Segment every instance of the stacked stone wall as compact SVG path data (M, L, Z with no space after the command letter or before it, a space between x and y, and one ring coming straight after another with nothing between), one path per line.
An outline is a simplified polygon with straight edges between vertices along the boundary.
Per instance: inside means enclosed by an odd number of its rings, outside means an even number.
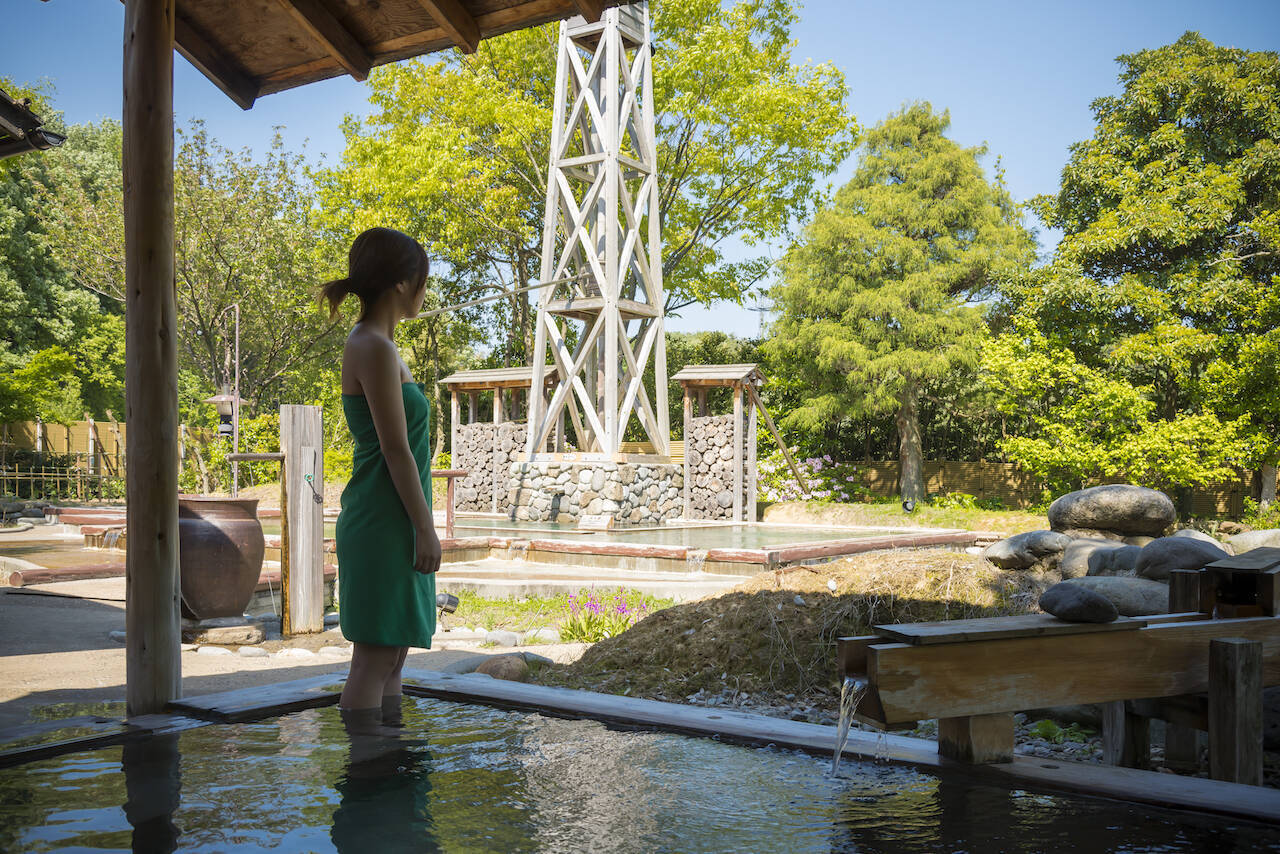
M683 475L679 464L541 461L515 463L510 468L507 499L513 518L520 521L551 521L574 524L582 515L603 515L613 517L615 527L652 525L681 516L683 501Z
M523 451L527 433L525 423L509 422L496 425L488 422L459 425L457 435L458 447L453 452L451 467L468 471L469 475L459 481L456 497L456 509L460 512L491 512L493 508L493 493L495 480L499 487L497 512L507 512L510 507L507 499L506 480L511 463L519 459Z
M730 415L696 417L691 420L689 434L685 441L685 452L690 479L690 519L731 520L733 515L734 453L734 417ZM740 450L743 456L743 505L745 508L748 492L746 458L745 451Z

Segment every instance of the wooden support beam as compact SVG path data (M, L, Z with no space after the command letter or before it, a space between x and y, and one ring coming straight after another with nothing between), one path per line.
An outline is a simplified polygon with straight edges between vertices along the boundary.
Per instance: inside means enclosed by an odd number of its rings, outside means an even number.
M318 406L284 405L280 409L280 437L282 454L282 484L286 493L282 511L288 514L282 521L282 559L287 549L289 562L282 562L282 584L283 598L282 633L288 635L323 631L324 586L323 581L323 502L314 499L323 495L324 483L322 413Z
M747 384L748 393L752 401L762 415L771 434L781 450L799 485L806 494L810 492L809 488L798 466L792 457L786 444L763 403L753 384Z
M603 3L599 0L573 0L573 4L581 15L589 22L597 22L601 19L603 11Z
M169 702L181 696L178 523L178 469L177 322L174 284L173 79L175 0L125 0L123 64L123 199L125 242L126 363L127 449L127 475L126 628L127 712L131 716L162 712Z
M261 90L261 85L181 17L177 17L175 23L175 46L179 53L237 105L246 111L252 107Z
M474 17L456 0L419 0L420 5L428 12L439 27L445 31L461 52L469 54L476 52L481 37L479 29Z
M1133 713L1128 701L1118 700L1103 704L1103 759L1106 764L1123 767L1150 769L1150 752L1149 719Z
M1212 779L1254 785L1262 785L1262 728L1263 643L1243 638L1211 639L1209 646L1209 729L1210 775Z
M683 469L683 509L682 518L687 519L692 518L691 491L692 470L690 465L692 406L692 401L688 388L683 387L683 429L682 438L684 442Z
M358 81L366 80L373 61L360 43L319 0L277 0L280 4L308 34L313 40L321 46Z
M1200 734L1196 728L1181 723L1167 722L1165 729L1165 765L1172 770L1191 771L1198 767ZM1169 612L1173 614L1200 610L1199 570L1175 570L1170 573L1169 584Z
M450 389L450 413L451 417L450 426L450 453L451 465L456 465L458 450L458 442L460 414L460 407L458 393L456 389Z
M757 522L757 501L758 475L756 437L758 429L757 416L757 407L748 401L748 421L745 439L746 445L746 471L747 485L746 508L747 512L746 521Z
M938 753L945 757L972 764L1004 763L1013 761L1015 728L1012 713L1003 713L962 717L942 718L938 720Z
M743 492L744 439L743 410L743 391L740 384L735 384L731 389L733 397L733 470L733 490L732 517L734 522L744 521Z

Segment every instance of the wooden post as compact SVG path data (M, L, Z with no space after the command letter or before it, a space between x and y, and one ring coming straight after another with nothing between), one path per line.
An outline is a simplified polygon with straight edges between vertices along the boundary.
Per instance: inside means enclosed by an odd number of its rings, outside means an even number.
M1167 722L1165 729L1165 766L1171 770L1188 771L1196 769L1199 764L1199 731L1193 727L1178 723ZM1175 570L1170 573L1169 584L1169 601L1168 608L1170 613L1179 613L1199 611L1199 572L1195 570Z
M1149 720L1133 713L1126 700L1103 703L1103 760L1106 764L1124 767L1146 769L1150 768L1150 753Z
M704 388L698 388L696 392L697 396L698 410L698 417L707 417L708 413L707 402L707 390Z
M177 499L178 479L177 326L174 283L173 82L175 0L125 0L123 64L123 199L125 242L126 361L127 449L126 652L127 712L132 716L162 712L168 702L181 696Z
M741 384L734 384L731 389L733 397L733 500L732 506L733 522L744 521L743 492L744 435L743 422L743 392Z
M692 519L691 492L691 486L692 472L689 460L691 445L692 402L688 386L683 386L683 431L682 436L684 443L683 468L683 519Z
M283 405L280 410L281 450L284 455L282 478L287 518L282 519L282 530L287 526L287 541L282 538L282 555L287 546L288 562L282 562L282 590L283 596L282 633L288 635L323 631L324 594L323 575L323 502L314 500L316 495L323 496L324 485L323 462L323 437L321 409L315 406Z
M1209 665L1209 745L1210 775L1212 779L1254 785L1262 785L1262 663L1263 643L1242 638L1228 638L1210 640Z
M477 418L478 404L478 392L469 392L468 399L468 423L475 423Z
M450 432L450 453L451 465L456 465L457 461L460 409L458 394L456 389L450 388L450 411L451 415Z
M945 757L972 764L981 764L1011 762L1013 758L1014 742L1014 725L1012 713L998 713L961 717L938 719L938 752Z
M747 385L747 392L764 417L767 426L787 461L801 488L808 494L810 490L798 466L792 457L781 435L755 389L753 385Z
M500 448L497 428L503 418L502 388L493 388L493 422L494 428L492 433L491 462L493 476L491 490L491 512L497 514L499 505L499 483L505 479L500 477L498 458Z
M757 521L757 493L758 483L756 438L758 429L757 416L757 408L751 401L747 401L748 417L746 443L747 511L746 521L753 522Z

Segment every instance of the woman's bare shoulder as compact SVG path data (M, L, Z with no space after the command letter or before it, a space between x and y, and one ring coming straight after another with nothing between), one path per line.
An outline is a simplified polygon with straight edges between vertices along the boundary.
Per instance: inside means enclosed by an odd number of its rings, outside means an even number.
M394 372L399 375L400 357L394 342L373 330L361 329L358 325L349 333L344 346L342 372L342 388L344 393L360 394L370 378L385 372Z

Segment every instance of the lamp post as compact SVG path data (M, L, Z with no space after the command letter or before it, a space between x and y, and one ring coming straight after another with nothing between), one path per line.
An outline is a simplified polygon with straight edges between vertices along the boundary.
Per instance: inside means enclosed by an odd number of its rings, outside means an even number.
M233 441L233 453L239 454L239 419L241 402L239 380L240 382L240 304L236 303L224 308L214 319L215 323L229 310L234 310L235 337L234 342L234 370L233 385L229 394L225 384L219 394L205 400L216 405L220 416L225 418L230 415ZM238 459L231 462L232 474L231 497L238 497ZM218 433L222 435L222 426L227 422L223 420Z

